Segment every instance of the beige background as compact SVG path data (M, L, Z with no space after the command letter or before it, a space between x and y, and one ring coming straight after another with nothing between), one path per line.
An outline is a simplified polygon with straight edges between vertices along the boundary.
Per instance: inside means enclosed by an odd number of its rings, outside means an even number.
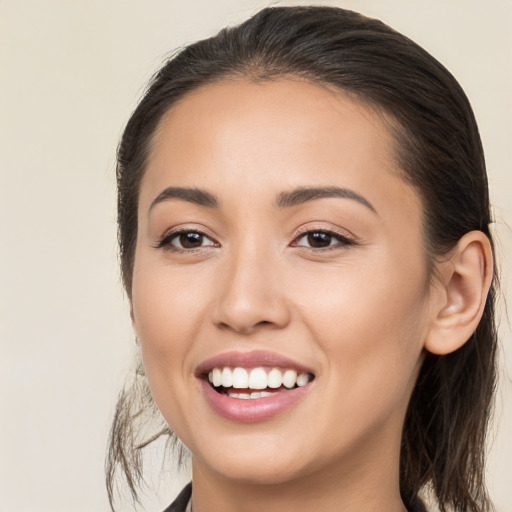
M142 91L143 85L170 50L180 45L212 34L226 24L240 21L270 2L253 0L130 1L126 0L0 0L0 391L0 512L108 511L103 481L104 447L115 397L131 365L134 347L126 303L117 271L114 174L115 148L120 132ZM485 147L501 245L502 273L510 272L512 209L512 0L341 0L324 3L348 7L379 18L418 41L454 73L470 97L478 118ZM512 512L512 356L510 331L504 315L502 379L497 414L500 423L490 453L489 476L491 490L499 512ZM147 510L159 510L188 476L184 475L170 489L162 483L158 498L145 501ZM156 470L160 466L154 451L150 457Z

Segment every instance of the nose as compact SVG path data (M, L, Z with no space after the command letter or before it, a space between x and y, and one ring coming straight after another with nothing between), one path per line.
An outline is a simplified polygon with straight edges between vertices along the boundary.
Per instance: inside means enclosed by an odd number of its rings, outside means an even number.
M253 246L232 255L226 263L225 270L219 277L219 294L213 311L213 321L218 327L236 332L240 334L249 335L261 329L277 329L285 327L290 322L290 310L286 295L286 291L276 258L269 255L269 251L260 250Z

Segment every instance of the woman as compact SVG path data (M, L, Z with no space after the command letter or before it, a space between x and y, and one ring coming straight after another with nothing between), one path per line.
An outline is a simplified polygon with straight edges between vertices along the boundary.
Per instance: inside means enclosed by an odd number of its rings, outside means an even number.
M424 511L419 492L430 489L441 510L480 511L492 509L484 483L484 442L495 378L494 277L487 178L477 126L466 96L449 72L413 42L379 22L346 10L324 7L267 8L243 24L183 49L158 72L124 130L118 153L118 214L122 273L142 354L141 381L121 395L112 431L108 468L110 498L116 466L121 465L133 494L141 474L140 449L162 433L181 440L192 454L193 482L167 510L308 510ZM139 429L155 411L155 402L168 426L155 435Z

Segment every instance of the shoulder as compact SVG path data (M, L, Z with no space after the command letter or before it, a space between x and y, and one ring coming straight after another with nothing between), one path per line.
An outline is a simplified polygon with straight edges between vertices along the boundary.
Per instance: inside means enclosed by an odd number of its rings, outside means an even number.
M192 483L188 483L183 489L173 503L162 512L185 512L189 501L191 496L192 488Z

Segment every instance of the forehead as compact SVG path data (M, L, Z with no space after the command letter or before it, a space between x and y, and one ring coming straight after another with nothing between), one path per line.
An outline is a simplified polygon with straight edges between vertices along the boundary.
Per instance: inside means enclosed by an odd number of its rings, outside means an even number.
M304 185L325 186L336 185L358 189L371 195L376 194L375 203L392 200L397 193L411 195L411 203L418 207L416 194L400 177L401 173L394 158L395 141L388 130L382 116L347 93L313 83L290 79L262 82L251 82L238 79L203 86L187 94L165 114L155 133L141 190L141 201L149 200L167 186L187 186L215 189L221 187L224 193L249 191L253 194Z
M153 149L161 150L163 145L183 143L185 138L190 143L201 140L202 149L212 149L203 145L206 141L235 146L242 152L249 146L253 148L260 143L271 150L271 141L275 140L281 154L291 147L290 142L305 143L307 148L314 145L327 146L335 140L339 143L341 134L348 148L357 139L360 146L363 139L375 149L379 147L387 161L392 159L394 142L383 121L383 116L378 114L353 95L332 87L291 78L281 80L252 82L236 79L202 86L188 93L181 99L163 116L153 139ZM341 120L347 120L351 128L346 131L347 125Z

